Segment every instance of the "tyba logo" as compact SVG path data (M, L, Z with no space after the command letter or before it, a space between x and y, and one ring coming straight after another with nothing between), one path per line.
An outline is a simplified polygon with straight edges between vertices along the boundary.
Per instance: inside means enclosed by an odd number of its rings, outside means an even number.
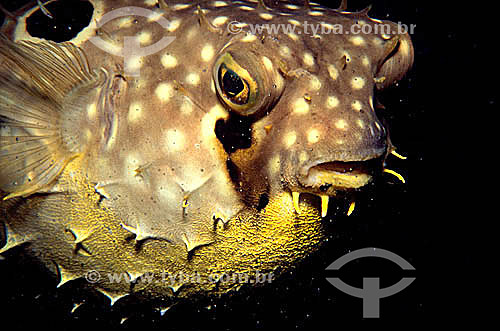
M389 287L380 289L380 278L375 278L367 277L363 279L363 288L358 288L350 286L338 278L327 278L327 281L340 290L350 295L363 299L363 318L380 318L380 299L393 295L401 291L411 284L415 279L415 277L403 277L399 282ZM329 265L325 270L338 270L347 263L360 258L369 257L377 257L389 260L397 264L404 270L416 270L411 264L399 256L389 251L376 248L364 248L349 253L341 257Z
M152 45L145 47L141 47L140 40L137 36L125 36L123 39L123 46L117 45L105 40L99 36L92 36L89 40L99 48L108 53L124 58L124 73L129 76L138 77L140 74L140 66L137 64L141 57L157 53L169 45L176 38L172 36L163 36L159 41ZM94 24L96 29L100 29L103 25L112 20L117 18L124 17L140 16L150 18L155 17L154 21L159 24L165 29L168 29L170 22L162 16L158 15L158 13L144 8L138 7L130 6L116 9L105 14Z

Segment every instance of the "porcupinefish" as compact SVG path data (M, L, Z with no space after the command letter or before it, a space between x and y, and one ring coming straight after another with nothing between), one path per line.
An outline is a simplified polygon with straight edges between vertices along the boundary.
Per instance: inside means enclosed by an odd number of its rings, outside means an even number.
M170 300L225 293L242 285L237 281L218 283L207 281L214 274L259 274L286 269L318 248L325 236L322 218L327 217L329 200L364 186L383 170L386 156L394 150L387 131L374 111L374 93L398 82L413 64L413 47L408 33L398 31L399 24L370 18L367 11L347 12L344 1L339 9L330 9L314 3L242 1L89 0L94 9L91 23L69 42L58 43L32 37L25 29L27 19L41 4L16 18L8 17L2 29L0 51L0 219L5 229L5 243L0 253L20 245L60 278L60 284L86 277L90 285L115 301L129 294ZM122 273L134 281L146 274L156 281L136 283L114 282L106 275ZM199 275L196 282L183 277L163 277L164 275ZM335 28L351 32L355 26L365 33L333 33ZM375 28L382 25L389 29L382 32Z

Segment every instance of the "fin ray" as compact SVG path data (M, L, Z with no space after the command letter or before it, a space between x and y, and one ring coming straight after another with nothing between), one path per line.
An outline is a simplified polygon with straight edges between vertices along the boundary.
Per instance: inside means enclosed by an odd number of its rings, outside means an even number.
M70 43L56 43L49 41L36 42L26 41L15 43L0 35L0 190L8 194L4 199L32 194L52 184L68 162L81 153L85 144L78 132L78 120L83 108L91 99L96 97L96 87L104 83L106 75L91 71L83 51Z

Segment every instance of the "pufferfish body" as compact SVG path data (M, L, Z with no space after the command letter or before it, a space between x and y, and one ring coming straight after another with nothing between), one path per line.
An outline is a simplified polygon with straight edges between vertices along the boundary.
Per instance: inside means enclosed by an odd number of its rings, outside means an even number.
M5 226L5 243L0 253L20 245L60 278L59 285L82 278L113 301L130 294L170 300L225 293L242 285L239 281L211 281L213 275L248 274L250 284L257 273L279 273L317 249L325 236L321 221L327 214L329 200L341 193L361 188L383 169L384 158L393 150L387 131L374 112L374 93L399 81L414 62L411 38L394 23L369 18L367 11L347 12L345 8L331 9L312 3L249 1L223 1L89 0L94 9L91 23L69 42L56 43L32 37L25 30L25 21L38 7L3 24L0 48L0 193L0 222ZM114 281L110 275L126 275L129 282ZM369 33L350 34L356 25ZM148 282L132 282L148 274ZM375 29L383 24L387 30Z

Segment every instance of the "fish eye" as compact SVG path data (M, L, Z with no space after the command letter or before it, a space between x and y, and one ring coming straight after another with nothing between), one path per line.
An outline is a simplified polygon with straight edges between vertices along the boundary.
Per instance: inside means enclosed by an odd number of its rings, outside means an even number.
M236 112L242 115L251 115L257 111L257 102L260 98L259 79L255 77L247 70L237 62L231 54L228 52L221 56L216 62L214 69L214 79L218 95L226 105Z
M248 83L244 80L236 73L230 69L224 64L222 64L219 69L219 81L221 85L221 89L225 96L227 98L231 100L231 102L241 105L248 103L249 92L249 88Z

